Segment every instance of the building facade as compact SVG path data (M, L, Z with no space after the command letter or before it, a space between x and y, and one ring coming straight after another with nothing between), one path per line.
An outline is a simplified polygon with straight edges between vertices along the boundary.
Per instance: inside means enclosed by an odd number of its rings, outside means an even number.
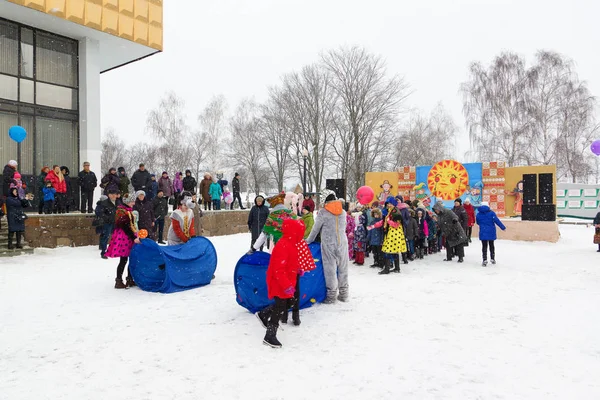
M0 162L5 164L8 160L17 159L21 175L36 176L43 166L64 165L74 172L80 170L82 161L89 161L99 173L101 151L100 104L100 74L162 51L163 41L163 0L0 0ZM27 139L18 145L7 136L8 128L14 125L21 125L27 130Z

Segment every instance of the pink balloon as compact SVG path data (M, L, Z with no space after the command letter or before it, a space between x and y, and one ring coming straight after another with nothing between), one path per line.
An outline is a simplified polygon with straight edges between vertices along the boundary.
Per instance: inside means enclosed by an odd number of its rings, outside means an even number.
M361 186L357 191L356 197L358 202L363 205L367 205L373 201L375 195L373 190L371 187L367 186Z
M591 145L591 150L595 155L600 156L600 140L595 140Z

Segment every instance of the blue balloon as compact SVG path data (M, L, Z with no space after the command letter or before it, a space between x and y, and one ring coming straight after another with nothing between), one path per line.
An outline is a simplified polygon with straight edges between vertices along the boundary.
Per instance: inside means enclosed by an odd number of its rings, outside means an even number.
M20 143L25 140L25 139L27 135L26 131L23 127L16 125L18 126L14 126L10 127L8 133L10 138L15 141L15 142Z

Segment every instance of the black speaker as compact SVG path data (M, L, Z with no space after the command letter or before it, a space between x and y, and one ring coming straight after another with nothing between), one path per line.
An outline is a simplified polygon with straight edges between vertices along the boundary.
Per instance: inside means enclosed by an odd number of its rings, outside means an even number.
M537 174L523 174L523 204L532 205L537 205Z
M540 205L553 205L553 196L554 190L553 185L554 181L552 173L544 173L539 175L539 194L538 201Z
M524 203L522 211L522 221L556 221L556 205L525 205Z
M337 197L340 198L346 199L346 183L345 179L326 179L326 189L331 190L335 192Z

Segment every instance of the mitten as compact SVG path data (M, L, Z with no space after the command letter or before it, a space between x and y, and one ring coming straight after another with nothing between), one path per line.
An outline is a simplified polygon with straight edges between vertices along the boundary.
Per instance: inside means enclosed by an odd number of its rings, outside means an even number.
M292 286L288 287L288 288L284 290L284 293L289 296L293 296L295 291L295 288Z

